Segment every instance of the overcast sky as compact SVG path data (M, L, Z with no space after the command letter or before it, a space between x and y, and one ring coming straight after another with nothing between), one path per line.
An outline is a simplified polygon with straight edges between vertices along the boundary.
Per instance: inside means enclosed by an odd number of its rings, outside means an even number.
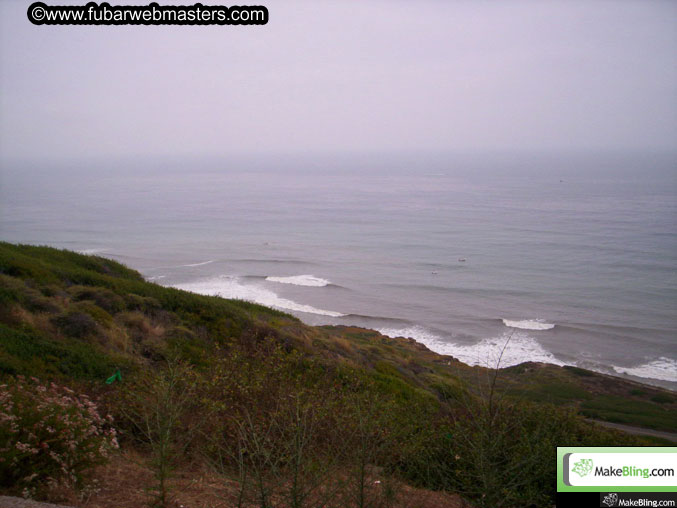
M162 27L33 26L25 16L30 0L0 1L0 155L4 158L51 158L131 156L224 155L237 151L366 151L415 150L472 151L495 150L677 150L677 2L671 1L447 1L379 1L371 0L255 1L268 7L271 21L265 26ZM186 4L190 1L157 0L162 4ZM133 0L112 0L112 4L134 4Z

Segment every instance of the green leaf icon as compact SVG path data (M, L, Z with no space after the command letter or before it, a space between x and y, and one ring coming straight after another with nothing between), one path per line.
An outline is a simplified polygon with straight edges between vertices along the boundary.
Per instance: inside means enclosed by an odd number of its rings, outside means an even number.
M581 477L583 477L587 475L591 472L593 467L593 463L592 459L582 459L577 462L575 462L572 471L576 473Z

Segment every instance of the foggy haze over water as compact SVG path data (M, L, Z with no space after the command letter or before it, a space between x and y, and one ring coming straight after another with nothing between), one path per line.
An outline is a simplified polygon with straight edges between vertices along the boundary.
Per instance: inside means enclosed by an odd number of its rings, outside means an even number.
M0 145L2 158L64 159L149 156L226 156L236 152L335 152L412 150L437 151L498 151L674 150L677 136L677 4L669 1L510 1L506 2L372 1L269 1L270 22L264 26L158 27L34 26L25 18L29 1L7 0L0 3Z

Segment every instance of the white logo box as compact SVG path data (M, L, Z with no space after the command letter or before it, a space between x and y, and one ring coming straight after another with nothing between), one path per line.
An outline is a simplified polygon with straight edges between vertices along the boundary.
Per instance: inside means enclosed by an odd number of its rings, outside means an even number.
M629 486L648 487L652 486L661 487L677 486L677 452L661 453L583 452L565 453L563 468L564 484L570 486L583 486L606 487Z

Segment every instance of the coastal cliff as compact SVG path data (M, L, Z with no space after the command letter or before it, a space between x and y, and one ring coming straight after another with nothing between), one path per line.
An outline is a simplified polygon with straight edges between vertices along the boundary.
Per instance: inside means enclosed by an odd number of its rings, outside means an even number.
M3 421L0 428L0 487L5 494L24 494L84 506L132 506L144 498L159 506L198 506L199 492L223 500L226 506L310 506L321 501L326 506L412 506L412 499L420 500L419 506L520 506L553 504L556 445L667 445L677 430L677 397L673 392L574 367L527 363L503 369L472 368L449 356L440 355L411 339L387 337L369 329L337 326L307 326L291 315L247 302L199 295L147 282L139 273L109 259L49 248L0 243L0 373L3 383ZM57 447L59 437L21 436L7 423L16 418L37 418L35 411L47 406L38 389L68 398L102 420L100 433L118 437L105 442L115 449L79 462L76 451L63 449L73 470L61 477L44 445ZM7 450L34 438L36 452L2 457ZM621 424L624 431L645 432L635 436L594 423ZM18 415L19 402L27 411ZM61 403L65 415L72 409Z

